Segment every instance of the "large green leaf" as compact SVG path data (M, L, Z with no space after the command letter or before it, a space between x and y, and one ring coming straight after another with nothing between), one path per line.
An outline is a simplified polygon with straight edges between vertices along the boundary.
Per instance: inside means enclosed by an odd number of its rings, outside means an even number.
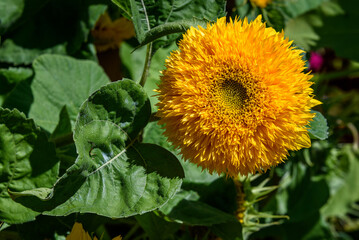
M74 138L78 154L77 160L58 181L52 189L39 189L13 194L17 201L47 215L67 215L73 212L90 213L116 218L125 217L137 214L141 214L158 208L168 201L178 190L184 176L182 168L176 157L168 151L156 145L135 143L137 133L145 126L150 115L150 106L147 96L139 85L130 80L123 80L106 85L89 97L81 107L74 132ZM47 200L43 203L40 199Z
M35 120L37 124L49 132L52 133L57 125L61 109L66 105L70 120L74 123L80 107L83 102L90 94L103 85L110 81L100 66L91 61L83 60L78 60L68 57L56 55L43 55L36 59L33 64L35 75L34 79L31 84L31 91L34 99L29 111L28 115ZM21 106L13 106L21 109L24 106L28 104L26 98L22 98L23 102L17 104Z
M204 21L214 21L220 17L225 16L225 8L226 0L212 0L208 1L192 0L188 1L184 0L177 1L165 0L158 1L150 0L130 0L132 17L136 32L136 36L140 43L146 43L162 36L172 33L184 32L191 26L197 27L199 25L203 24ZM174 40L178 35L166 39L165 43Z
M7 109L0 108L0 219L8 223L20 223L33 220L38 213L31 210L12 200L9 195L8 190L15 191L22 191L42 187L51 187L57 178L59 166L55 151L54 145L48 142L45 133L38 128L31 119L26 119L24 115L17 110L11 111Z
M80 0L54 0L48 2L41 10L31 17L29 16L21 22L15 30L4 36L6 39L2 44L0 50L0 62L3 62L17 65L22 64L29 64L38 56L45 53L67 54L74 55L80 49L82 44L88 40L88 35L98 17L106 10L106 5L97 3L94 1L88 1L84 2ZM29 6L27 11L34 12L33 8L43 3L37 1L25 1L25 5L29 5L34 4L34 6ZM29 15L24 9L24 15Z

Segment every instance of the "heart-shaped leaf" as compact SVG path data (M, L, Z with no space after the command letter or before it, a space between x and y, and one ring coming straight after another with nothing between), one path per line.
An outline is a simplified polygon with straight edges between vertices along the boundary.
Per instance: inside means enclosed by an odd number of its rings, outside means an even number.
M12 193L17 201L47 215L67 215L74 212L89 213L94 213L105 216L115 218L125 217L150 211L160 207L168 201L180 188L184 175L182 167L175 156L165 149L157 145L136 143L136 137L139 132L146 124L150 115L150 104L147 96L141 87L131 80L122 80L105 86L91 95L81 107L76 124L74 135L75 144L79 155L76 162L57 183L51 191L44 189L37 189L20 193Z

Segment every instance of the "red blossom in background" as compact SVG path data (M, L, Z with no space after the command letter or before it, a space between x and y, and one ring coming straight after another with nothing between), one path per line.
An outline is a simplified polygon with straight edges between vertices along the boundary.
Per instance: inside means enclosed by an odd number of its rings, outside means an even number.
M324 61L323 56L316 52L311 52L310 58L309 61L309 69L313 71L314 72L318 72L321 68L323 64Z

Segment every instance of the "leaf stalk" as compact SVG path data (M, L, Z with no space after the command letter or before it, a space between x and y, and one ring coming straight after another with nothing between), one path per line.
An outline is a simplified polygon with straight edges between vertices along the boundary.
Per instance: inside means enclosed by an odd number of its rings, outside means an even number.
M147 44L146 57L144 67L142 74L141 79L139 84L143 87L144 86L148 76L149 72L150 64L151 64L152 52L152 43L148 43L150 44Z

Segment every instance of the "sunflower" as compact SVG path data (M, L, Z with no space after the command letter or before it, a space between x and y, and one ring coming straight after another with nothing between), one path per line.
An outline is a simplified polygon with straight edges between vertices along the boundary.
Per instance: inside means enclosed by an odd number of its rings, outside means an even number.
M252 3L257 6L261 8L265 8L266 6L272 2L272 0L251 0Z
M95 25L94 29L92 29L91 33L94 39L94 43L98 52L102 52L106 51L110 49L114 49L118 48L123 41L132 37L135 35L134 27L131 21L123 17L112 21L108 13L106 11L97 21Z
M288 150L297 150L310 147L311 143L306 127L315 115L309 109L321 103L313 98L310 79L311 75L304 73L305 63L302 59L303 51L292 47L292 42L284 38L284 32L278 33L272 28L266 28L259 15L251 24L246 20L232 20L227 24L225 18L221 18L213 25L208 24L206 29L199 26L198 29L192 27L184 35L179 44L179 50L174 51L166 62L166 68L162 73L158 91L159 102L158 107L159 124L165 124L165 134L175 147L180 148L183 157L212 172L223 173L233 177L239 174L247 175L249 173L262 172L282 162L287 158Z

